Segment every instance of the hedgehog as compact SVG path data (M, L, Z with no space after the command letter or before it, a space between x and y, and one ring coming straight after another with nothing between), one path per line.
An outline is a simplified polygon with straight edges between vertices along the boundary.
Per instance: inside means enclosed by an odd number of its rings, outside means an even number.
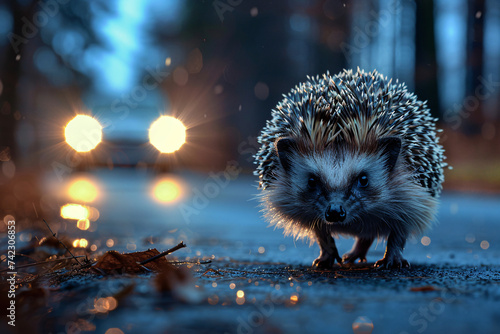
M320 256L313 261L314 267L331 268L337 261L341 266L345 263L366 262L366 255L375 238L388 240L383 258L374 263L377 268L409 268L409 262L402 257L407 238L424 232L434 222L443 180L443 169L446 165L443 147L439 143L437 119L432 117L426 104L409 91L404 83L394 82L375 70L368 73L358 68L356 72L348 69L332 77L328 72L321 76L307 77L307 81L296 85L272 111L272 119L267 122L258 138L259 150L254 156L257 167L255 173L259 178L259 201L265 216L272 226L284 229L284 233L299 238L306 237L320 246ZM355 237L354 245L349 252L340 257L334 239L340 235Z

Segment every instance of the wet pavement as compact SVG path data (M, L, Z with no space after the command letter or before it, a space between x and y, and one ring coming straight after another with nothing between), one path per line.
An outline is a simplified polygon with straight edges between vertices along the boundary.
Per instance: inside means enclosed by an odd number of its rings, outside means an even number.
M75 309L85 308L85 302L77 298L55 306L54 314L64 306L65 316L53 318L49 315L45 324L56 332L64 331L70 319L88 319L102 334L109 328L119 327L124 333L312 333L316 332L337 333L378 333L500 333L500 325L500 197L453 193L443 193L437 225L424 235L409 241L404 254L413 266L407 270L379 271L365 265L324 271L314 270L309 266L319 253L317 245L309 246L308 242L283 236L282 231L269 228L261 218L255 197L257 190L254 176L234 173L232 181L221 173L208 176L193 174L179 174L161 177L127 170L95 171L91 176L74 175L75 179L89 179L99 191L93 205L99 212L99 218L84 232L71 223L58 226L72 237L85 238L100 253L110 249L127 252L156 248L162 252L182 240L189 246L174 253L180 261L212 260L209 264L193 265L194 279L179 298L185 303L174 303L158 296L151 282L151 274L119 278L85 277L75 288L87 296L110 295L135 281L134 298L125 298L116 310L100 317L83 313L76 316ZM371 264L383 256L386 242L380 241L372 246L367 258ZM52 183L49 176L47 190L66 189L73 179ZM348 252L352 245L352 239L338 238L337 243L340 253ZM74 201L62 193L54 202L62 204ZM163 182L165 192L157 189L159 182Z

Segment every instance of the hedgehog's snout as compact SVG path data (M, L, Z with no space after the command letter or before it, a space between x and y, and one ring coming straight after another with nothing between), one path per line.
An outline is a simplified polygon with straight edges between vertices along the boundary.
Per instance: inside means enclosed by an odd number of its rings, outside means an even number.
M334 204L330 204L327 209L325 215L325 219L329 222L335 223L344 221L346 217L346 212L344 208L340 205Z

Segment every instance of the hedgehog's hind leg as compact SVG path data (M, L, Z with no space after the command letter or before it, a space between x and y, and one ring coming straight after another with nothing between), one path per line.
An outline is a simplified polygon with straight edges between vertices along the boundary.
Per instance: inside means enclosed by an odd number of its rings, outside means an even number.
M360 263L362 262L366 262L366 255L368 251L374 240L374 237L366 238L356 237L356 239L352 249L347 253L342 256L343 263L354 263L358 258Z
M397 233L394 231L388 236L387 247L383 258L375 263L375 267L379 269L405 268L409 268L410 266L409 262L403 258L402 254L404 247L406 243L406 235L402 235L401 233Z
M317 242L320 248L320 256L313 261L313 267L324 268L332 268L336 261L340 264L342 263L342 259L340 257L334 240L331 235L331 232L324 227L316 227L314 230L314 235Z

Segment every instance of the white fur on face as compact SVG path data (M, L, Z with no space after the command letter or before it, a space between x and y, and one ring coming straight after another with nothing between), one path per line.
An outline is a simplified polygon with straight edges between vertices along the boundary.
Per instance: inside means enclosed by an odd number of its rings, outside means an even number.
M325 152L325 154L312 156L308 157L305 164L306 168L313 171L319 175L327 192L327 200L322 211L326 212L327 208L330 204L336 205L340 205L347 211L346 224L357 218L362 218L363 212L372 210L383 199L388 177L388 173L385 168L383 159L375 155L369 155L365 153L351 153L342 152L336 155L332 152ZM358 179L363 174L367 175L368 179L368 185L365 189L358 186Z

